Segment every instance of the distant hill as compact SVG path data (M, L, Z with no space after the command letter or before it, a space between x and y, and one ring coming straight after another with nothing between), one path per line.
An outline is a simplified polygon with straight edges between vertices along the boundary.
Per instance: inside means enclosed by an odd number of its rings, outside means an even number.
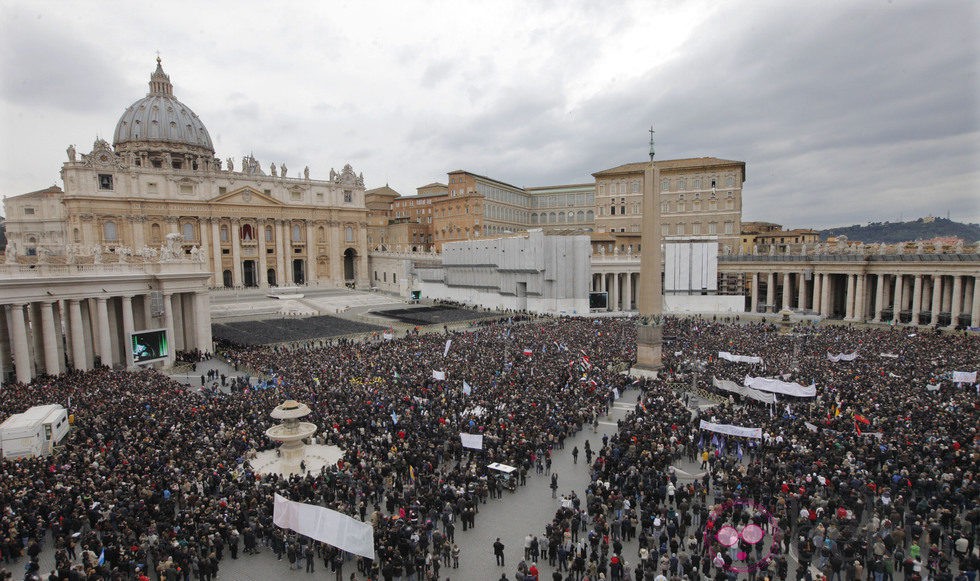
M958 237L969 243L980 241L980 225L959 223L945 218L920 218L914 221L904 222L876 222L865 225L855 225L844 227L832 228L820 231L820 239L825 240L831 236L845 235L849 241L858 241L866 243L885 243L890 244L920 240L926 240L938 237Z

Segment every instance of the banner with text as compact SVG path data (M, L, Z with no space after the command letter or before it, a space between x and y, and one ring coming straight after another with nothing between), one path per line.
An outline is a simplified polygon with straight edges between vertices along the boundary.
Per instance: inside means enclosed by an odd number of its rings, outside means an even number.
M291 501L275 493L273 523L279 527L291 530L345 551L371 559L375 559L373 526L369 523L365 523L336 511L315 505Z
M746 376L744 382L746 386L763 391L783 394L798 397L815 397L816 393L815 383L808 386L803 386L799 384L779 380L760 377L754 377Z
M757 428L725 424L719 424L700 420L700 428L717 433L734 436L753 438L762 438L762 428Z

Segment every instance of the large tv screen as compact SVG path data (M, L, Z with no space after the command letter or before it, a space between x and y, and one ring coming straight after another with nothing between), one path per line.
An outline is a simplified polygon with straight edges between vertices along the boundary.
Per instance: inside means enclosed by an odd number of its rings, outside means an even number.
M608 292L589 292L589 303L590 309L606 309L608 305Z
M135 332L131 334L130 339L132 358L133 364L138 364L162 360L169 356L169 345L166 333L166 329L155 329Z

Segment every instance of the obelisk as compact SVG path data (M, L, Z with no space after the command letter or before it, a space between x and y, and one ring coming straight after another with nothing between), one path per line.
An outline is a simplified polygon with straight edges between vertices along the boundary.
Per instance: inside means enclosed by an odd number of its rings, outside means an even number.
M650 163L644 174L644 192L642 213L641 258L638 297L637 362L630 370L631 375L642 377L655 377L662 366L662 342L663 298L661 272L662 263L660 197L660 172L654 161L653 132L651 127L650 156Z

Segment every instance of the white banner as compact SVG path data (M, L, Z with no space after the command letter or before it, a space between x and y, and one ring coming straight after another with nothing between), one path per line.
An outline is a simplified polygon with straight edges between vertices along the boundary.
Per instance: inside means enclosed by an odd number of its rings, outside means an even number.
M291 530L345 551L371 559L375 559L373 526L369 523L365 523L336 511L315 505L291 501L275 493L273 523L279 527Z
M804 422L805 427L810 431L813 432L818 432L818 428L817 426L813 424L808 422Z
M806 387L801 385L768 378L746 376L744 382L747 387L751 387L763 391L777 393L799 397L815 397L816 393L815 384Z
M848 361L847 362L855 360L858 356L857 351L848 354L842 353L835 355L828 352L826 357L832 362Z
M701 419L700 424L700 428L706 430L722 434L736 436L754 438L762 438L762 428L756 428L724 424L711 423Z
M719 380L713 377L712 382L714 386L722 390L740 394L741 395L766 404L771 404L776 402L775 394L765 392L747 387L742 386L732 381L726 380Z
M462 389L462 393L466 395L471 395L472 389L470 385L464 380L463 379Z
M719 358L734 362L742 363L759 364L763 363L762 357L752 356L734 355L728 352L721 351L717 354Z
M899 355L890 353L880 353L879 356L882 357L895 359L899 358Z
M452 339L448 339L445 345L444 352L444 356L445 358L448 354L448 350L449 352L452 343Z
M463 447L466 448L481 450L483 449L483 435L477 434L460 433L461 442Z
M446 377L444 371L433 370L432 373L432 378L439 381L444 381Z
M389 340L389 341L394 339L394 333L385 332L384 334L383 332L383 339L385 340Z
M977 372L968 372L954 371L952 381L955 383L964 383L971 384L976 383L977 377Z
M940 387L939 385L926 384L926 389L929 391L939 391Z

